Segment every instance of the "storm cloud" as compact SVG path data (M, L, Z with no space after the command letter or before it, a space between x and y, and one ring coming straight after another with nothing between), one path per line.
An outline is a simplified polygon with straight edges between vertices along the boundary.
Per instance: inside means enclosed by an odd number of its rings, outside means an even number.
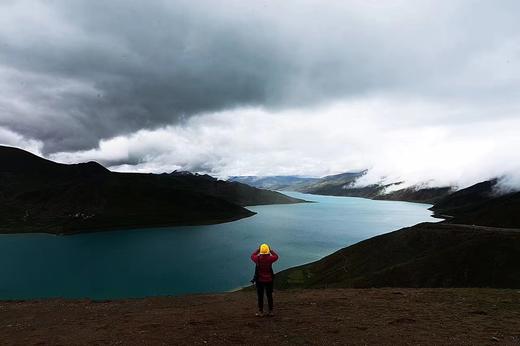
M371 152L379 146L402 148L400 140L382 141L380 131L418 133L426 127L435 127L460 138L442 137L446 144L472 151L468 143L479 143L479 136L492 139L492 133L481 134L491 122L501 129L514 129L518 122L520 107L520 4L516 1L329 1L294 0L284 1L144 1L116 0L97 2L83 0L25 1L0 1L0 142L24 147L71 163L92 155L109 166L127 170L149 169L156 171L178 168L203 170L217 174L278 173L297 171L302 174L319 174L368 167L387 175L392 169L386 161ZM304 153L270 139L268 127L264 129L262 119L267 119L296 144L309 138L292 136L294 127L310 126L324 133L343 130L343 150L315 167L312 162L325 155L318 148L335 147L325 135L315 148ZM239 123L247 138L231 133L237 140L219 138L222 128L236 128ZM144 133L154 134L142 150L129 144ZM495 174L497 170L479 166L479 177ZM261 147L266 162L249 159ZM496 147L505 148L515 144L495 137ZM106 150L107 143L118 143L119 154ZM279 154L282 146L287 154L299 155L299 160ZM187 148L181 153L163 142ZM334 122L326 116L334 109ZM518 158L508 151L507 160ZM355 136L356 131L364 131L363 136ZM234 146L231 154L225 144ZM252 109L258 116L248 116ZM504 164L496 161L494 168Z

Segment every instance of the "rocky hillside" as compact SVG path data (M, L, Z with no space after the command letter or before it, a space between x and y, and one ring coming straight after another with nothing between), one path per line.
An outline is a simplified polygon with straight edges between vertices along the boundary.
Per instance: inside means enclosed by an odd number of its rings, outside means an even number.
M477 287L520 288L520 230L461 225L430 223L423 223L418 225L375 237L340 250L316 262L289 269L276 274L276 286L283 289L291 288L357 287Z
M226 222L249 216L254 213L242 207L249 205L303 202L278 193L254 188L243 184L220 181L209 176L202 176L190 174L140 174L111 172L95 162L70 165L61 164L50 161L16 148L0 146L0 232L7 233L24 232L72 233L81 231L152 226L161 226Z

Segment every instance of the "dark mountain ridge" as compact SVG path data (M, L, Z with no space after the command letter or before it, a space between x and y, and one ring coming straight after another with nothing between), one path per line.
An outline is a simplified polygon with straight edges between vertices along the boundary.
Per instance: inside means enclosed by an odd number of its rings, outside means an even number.
M255 214L243 207L249 205L304 202L275 192L257 189L240 183L230 183L218 180L212 177L189 174L149 174L112 172L97 163L93 162L69 165L53 162L16 148L0 146L0 232L8 233L23 232L73 233L83 231L136 227L204 224L232 221Z
M516 228L520 228L520 192L505 192L500 190L499 186L499 179L494 179L482 182L448 195L438 201L431 209L436 216L447 218L446 222L464 224L471 224L487 226Z

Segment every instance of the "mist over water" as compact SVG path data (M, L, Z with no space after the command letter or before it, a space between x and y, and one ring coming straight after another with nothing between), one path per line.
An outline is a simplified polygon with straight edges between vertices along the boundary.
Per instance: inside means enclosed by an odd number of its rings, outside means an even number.
M259 214L252 217L229 223L214 225L132 230L62 236L42 234L24 234L0 235L0 299L24 299L46 297L92 298L103 299L227 291L249 284L254 268L249 256L260 243L267 242L279 253L280 259L274 266L275 271L316 260L346 246L367 238L425 221L439 221L430 216L429 205L388 201L378 201L356 198L319 196L296 193L286 194L318 202L302 204L257 206L249 208Z

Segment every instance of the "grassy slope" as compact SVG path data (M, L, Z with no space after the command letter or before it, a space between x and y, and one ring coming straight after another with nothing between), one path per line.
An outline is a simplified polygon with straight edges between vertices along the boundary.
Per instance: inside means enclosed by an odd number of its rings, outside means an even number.
M282 271L276 275L276 284L279 289L298 287L309 288L334 287L492 287L503 288L520 287L520 271L517 266L520 261L520 230L428 223L424 223L412 227L403 229L366 240L338 251L316 262Z

